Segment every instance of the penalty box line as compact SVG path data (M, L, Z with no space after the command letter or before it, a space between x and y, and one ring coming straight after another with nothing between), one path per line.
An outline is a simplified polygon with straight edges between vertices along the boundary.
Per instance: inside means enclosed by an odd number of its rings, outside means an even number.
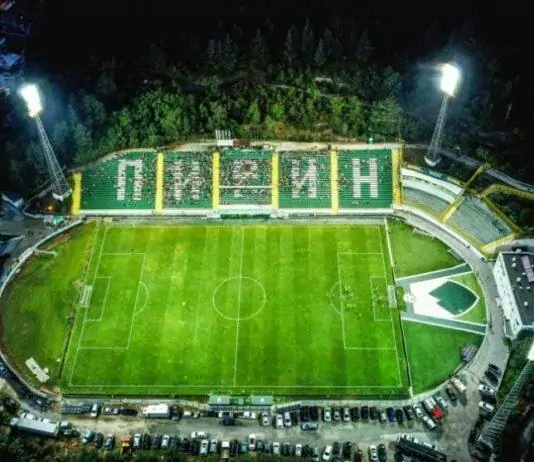
M89 319L87 317L90 305L86 307L83 320L74 360L69 381L69 386L73 387L77 386L72 383L73 378L76 370L80 350L126 350L130 347L136 309L138 301L140 288L146 259L146 252L103 252L107 237L107 233L110 227L106 227L103 238L98 259L93 278L93 287L97 279L108 279L108 283L104 300L104 305L99 319ZM143 255L143 261L137 287L136 298L133 311L127 345L118 347L81 346L85 329L87 322L102 321L103 317L103 313L106 305L112 278L110 277L98 276L102 255L126 256L137 255ZM89 268L85 278L87 279L89 272Z
M234 385L176 385L150 385L146 384L138 385L126 384L122 385L114 384L91 384L87 385L68 385L72 388L175 388L204 389L221 390L233 388L240 389L312 389L316 388L333 389L394 389L403 388L396 385Z

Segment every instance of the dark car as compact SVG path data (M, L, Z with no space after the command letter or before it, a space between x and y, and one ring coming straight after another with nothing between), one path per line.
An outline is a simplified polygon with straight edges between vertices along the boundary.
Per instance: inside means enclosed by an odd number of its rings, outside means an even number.
M291 443L287 442L286 441L283 445L282 450L282 455L287 456L291 456L292 454L292 447Z
M408 405L403 407L404 411L407 420L410 421L414 419L415 415L415 413L412 407Z
M361 416L362 420L368 420L369 418L369 407L367 406L362 406L361 411Z
M124 409L120 409L119 412L120 415L129 416L136 416L138 413L137 409L125 408Z
M152 439L150 435L148 434L143 434L141 438L141 447L144 449L150 449L152 445Z
M452 404L453 403L457 402L458 397L453 387L449 385L447 385L445 389L447 395Z
M499 379L497 375L493 372L489 370L486 370L484 376L485 374L485 378L493 385L497 385L499 381Z
M386 410L387 416L389 421L392 422L396 422L395 409L394 411L393 407L388 407Z
M173 421L179 421L181 417L181 414L179 406L173 405L170 410L170 416Z
M95 448L100 449L102 446L104 441L104 437L102 433L98 432L95 437L94 444Z
M152 443L152 448L155 449L161 449L162 437L160 434L155 434L157 435L154 435Z
M182 451L187 454L188 452L189 454L191 444L190 440L187 438L183 438L181 441L180 446Z
M313 431L318 430L319 426L319 424L315 422L307 422L299 424L302 431Z
M387 460L387 453L386 448L384 444L379 444L378 447L378 457L380 462L386 462Z
M342 450L342 456L343 460L350 460L351 456L352 448L352 443L347 441L348 442L343 443Z
M377 408L374 406L370 408L370 419L373 420L377 420L379 415Z
M105 439L104 446L107 451L112 451L115 443L115 438L113 434L109 434L111 435L107 435Z
M233 416L225 415L220 421L220 423L224 426L231 426L235 425L236 421Z
M354 452L353 458L353 462L363 462L363 452L362 450L358 450Z
M489 363L488 366L488 370L492 371L492 372L498 376L501 376L502 374L502 372L500 368L494 364L493 363Z
M401 425L404 423L404 414L402 410L403 409L396 409L395 412L395 414L397 421L398 424Z
M310 411L308 407L304 407L300 409L300 418L301 422L307 422L311 420L310 417Z
M295 411L294 411L290 413L292 425L295 426L297 426L299 423L299 412Z
M230 453L232 457L237 456L237 455L239 452L240 448L240 444L238 440L232 440L230 447Z
M354 407L350 409L350 412L352 421L359 421L360 417L360 411L358 407Z
M339 455L341 451L341 447L340 443L336 441L336 442L333 443L332 448L332 455L335 456L339 456Z

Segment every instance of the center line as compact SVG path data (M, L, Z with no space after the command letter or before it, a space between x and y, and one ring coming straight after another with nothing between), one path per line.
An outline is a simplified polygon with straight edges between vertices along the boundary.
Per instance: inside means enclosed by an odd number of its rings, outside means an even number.
M242 229L241 252L240 260L239 277L239 281L237 303L237 324L236 333L235 352L234 371L233 386L236 386L237 371L238 353L239 323L240 325L240 310L242 287L242 271L243 267L244 245L244 226Z

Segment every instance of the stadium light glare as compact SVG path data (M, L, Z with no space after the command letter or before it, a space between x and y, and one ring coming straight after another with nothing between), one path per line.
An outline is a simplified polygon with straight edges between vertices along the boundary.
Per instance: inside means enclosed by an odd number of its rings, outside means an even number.
M19 91L20 95L25 101L28 108L29 116L33 118L41 112L43 108L42 107L41 101L37 85L29 84L22 87Z
M452 97L454 96L457 89L460 78L460 72L458 68L452 64L448 63L442 65L441 69L442 73L440 88L447 96Z

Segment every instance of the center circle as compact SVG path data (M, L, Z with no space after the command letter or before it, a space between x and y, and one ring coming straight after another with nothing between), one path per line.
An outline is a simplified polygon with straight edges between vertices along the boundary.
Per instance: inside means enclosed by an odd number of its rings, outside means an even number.
M231 321L242 321L250 319L256 316L262 311L266 304L267 296L265 289L261 283L255 279L243 276L236 276L224 280L214 289L212 299L213 307L221 317Z

